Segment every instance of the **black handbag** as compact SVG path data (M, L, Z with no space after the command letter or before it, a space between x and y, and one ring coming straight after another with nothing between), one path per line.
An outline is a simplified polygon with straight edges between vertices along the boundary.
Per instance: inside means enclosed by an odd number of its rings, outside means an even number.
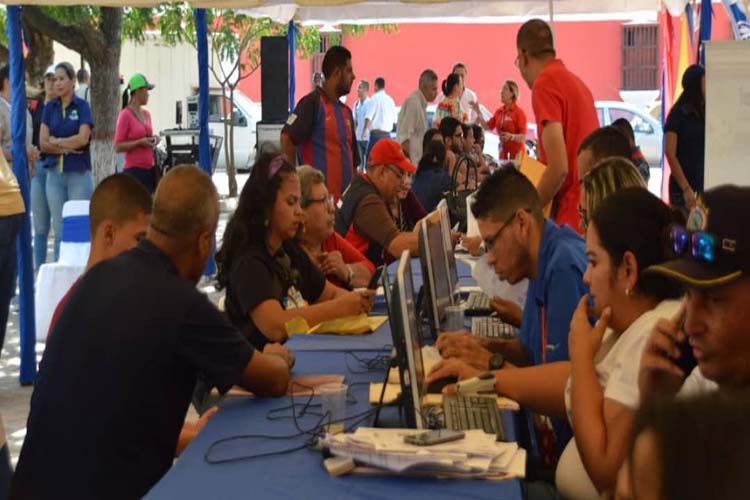
M478 180L478 168L475 162L467 155L463 155L458 158L451 177L451 188L445 195L451 219L451 225L459 224L459 231L466 232L467 226L467 208L466 199L475 191ZM458 180L458 176L464 166L466 175L463 183L459 184Z

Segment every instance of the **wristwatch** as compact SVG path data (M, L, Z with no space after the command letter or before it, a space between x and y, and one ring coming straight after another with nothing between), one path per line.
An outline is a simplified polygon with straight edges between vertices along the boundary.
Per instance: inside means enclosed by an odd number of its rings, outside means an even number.
M500 353L493 353L489 359L489 370L498 370L502 368L505 362L504 356Z

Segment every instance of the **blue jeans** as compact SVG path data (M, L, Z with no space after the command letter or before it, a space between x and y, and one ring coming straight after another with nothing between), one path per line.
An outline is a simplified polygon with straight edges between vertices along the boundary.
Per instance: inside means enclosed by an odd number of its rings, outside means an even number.
M373 131L370 133L370 137L367 149L367 154L366 156L369 162L369 156L373 148L378 141L384 138L390 138L390 134L386 132L378 131ZM368 163L366 161L365 165Z
M91 171L61 173L58 166L48 168L46 188L54 234L54 260L57 261L59 257L59 251L62 234L62 212L64 203L70 200L90 200L93 190L93 183Z
M40 266L46 262L47 256L47 244L50 228L50 210L46 192L47 172L43 162L37 161L35 165L36 171L35 175L31 180L30 197L33 227L34 231L34 260L37 271Z
M14 294L15 290L17 259L17 236L22 224L24 213L0 217L0 351L2 351L5 336L9 310L10 301Z
M358 139L357 143L357 147L359 152L360 160L360 165L358 165L359 169L364 172L366 170L368 146L368 140L363 141Z
M146 187L150 194L154 194L156 187L156 174L155 167L153 167L146 169L136 167L124 168L124 173L133 177Z

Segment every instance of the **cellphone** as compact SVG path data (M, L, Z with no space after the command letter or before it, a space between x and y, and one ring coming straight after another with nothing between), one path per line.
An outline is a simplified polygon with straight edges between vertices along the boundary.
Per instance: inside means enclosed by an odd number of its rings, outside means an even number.
M378 284L380 280L382 274L386 266L380 266L376 268L367 287L368 289L373 290L377 289Z
M428 446L464 439L465 433L461 431L442 429L438 430L433 430L416 434L404 436L404 443L420 446Z
M694 355L692 348L689 344L689 339L686 337L684 341L678 344L681 353L679 358L675 359L675 363L684 373L688 377L697 365L697 361ZM679 321L679 329L684 331L684 327L686 319L686 313L683 313Z

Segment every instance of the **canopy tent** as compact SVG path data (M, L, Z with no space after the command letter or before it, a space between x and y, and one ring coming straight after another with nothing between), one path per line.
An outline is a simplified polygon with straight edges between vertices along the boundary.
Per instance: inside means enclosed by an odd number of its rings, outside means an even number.
M540 17L563 19L569 16L594 19L602 17L630 19L654 15L660 7L660 0L612 0L605 2L598 0L462 0L445 2L430 0L405 1L395 0L362 1L354 0L301 0L294 2L282 0L196 0L188 2L195 8L198 47L199 91L200 166L210 174L210 151L208 133L208 65L207 30L205 8L236 8L256 17L270 17L278 22L290 24L290 52L294 50L294 22L305 24L365 24L423 22L498 23ZM31 252L31 233L28 209L18 239L18 253L21 354L20 383L25 385L33 382L36 375L33 267ZM21 4L44 5L82 5L81 0L7 0L7 29L11 87L13 91L11 116L25 118L24 65L22 43ZM26 207L30 206L28 170L23 119L13 120L13 170L18 180ZM162 2L154 0L89 0L84 4L108 7L140 7L155 6ZM290 71L290 108L293 104L294 67Z

